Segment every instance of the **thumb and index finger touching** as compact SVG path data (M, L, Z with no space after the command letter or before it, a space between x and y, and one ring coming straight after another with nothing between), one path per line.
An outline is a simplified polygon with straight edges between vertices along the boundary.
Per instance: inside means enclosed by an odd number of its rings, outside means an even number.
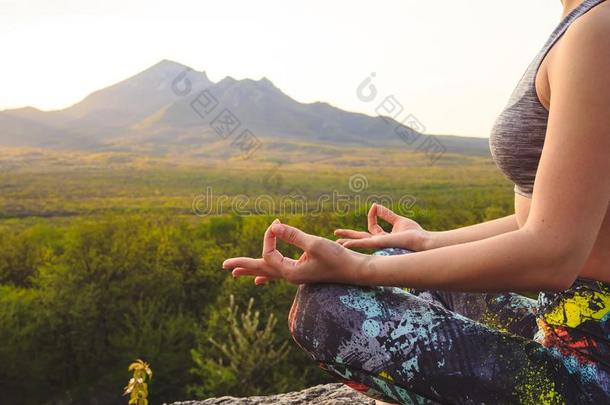
M295 266L298 261L288 257L284 257L281 252L277 249L277 239L282 240L307 252L317 241L317 237L306 233L294 227L280 223L279 219L275 219L267 229L263 238L262 259L255 259L247 257L239 257L227 259L223 262L223 268L238 267L242 267L246 269L257 269L262 271L265 267L264 263L277 269L282 269L286 270ZM257 277L261 283L274 277L270 275L268 276L259 276Z
M292 259L286 258L277 249L277 239L298 247L304 251L310 250L317 238L313 235L304 232L294 227L281 223L277 218L266 230L263 240L263 259L272 265L282 266L289 263L293 264L297 262Z
M377 203L373 203L367 215L368 227L370 233L374 235L382 235L386 233L379 225L377 219L378 217L382 219L392 225L400 218L398 215L388 208L382 205Z
M276 218L265 232L263 246L263 258L269 258L272 262L281 260L283 257L277 249L277 239L280 239L305 251L310 250L317 240L316 236L309 234L289 225L283 224ZM374 203L371 207L368 213L368 217L369 231L374 235L383 235L388 234L377 224L377 216L393 226L400 217L390 209L380 204ZM359 237L361 232L357 232Z
M283 224L276 218L267 229L264 236L263 245L263 259L273 265L286 265L288 260L293 264L297 262L286 258L277 250L277 238L306 251L310 250L317 240L316 236L309 234L289 225ZM384 235L388 234L377 224L377 216L392 225L400 218L400 217L390 209L380 204L374 203L371 207L368 213L368 218L369 232L374 235Z

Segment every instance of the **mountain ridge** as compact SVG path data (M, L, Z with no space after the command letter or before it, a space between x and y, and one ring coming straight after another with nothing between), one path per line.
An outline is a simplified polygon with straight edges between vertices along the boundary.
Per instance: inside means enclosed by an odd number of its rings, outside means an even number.
M436 136L419 133L387 117L373 116L343 110L326 102L302 103L288 96L267 77L238 79L228 76L216 82L209 79L205 71L198 71L178 62L165 59L123 80L95 91L67 108L50 111L42 111L31 106L0 111L0 146L39 147L91 150L155 150L157 154L175 148L191 151L247 131L253 138L297 140L335 144L393 147L398 146L413 150L433 141L444 151L470 155L489 155L488 139L453 136ZM231 120L234 125L223 134L218 129L223 118ZM202 115L202 98L208 103L206 113Z

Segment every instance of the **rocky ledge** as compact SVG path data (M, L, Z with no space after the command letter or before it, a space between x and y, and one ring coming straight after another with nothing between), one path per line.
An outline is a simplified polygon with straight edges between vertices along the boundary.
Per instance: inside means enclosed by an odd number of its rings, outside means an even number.
M292 405L296 404L343 405L374 405L375 401L340 383L334 383L330 384L322 384L299 391L273 395L269 396L261 396L245 397L241 398L226 396L197 401L191 401L177 402L163 405L203 405L220 404L253 405Z

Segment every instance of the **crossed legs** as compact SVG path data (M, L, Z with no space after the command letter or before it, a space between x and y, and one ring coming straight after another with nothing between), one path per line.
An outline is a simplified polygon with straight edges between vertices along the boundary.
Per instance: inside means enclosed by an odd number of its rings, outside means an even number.
M386 402L407 404L462 403L578 403L582 401L580 392L560 359L532 339L537 329L535 317L536 301L514 293L495 294L416 290L393 287L365 287L340 284L304 284L299 286L288 319L291 333L297 344L310 354L320 367L351 387L374 399Z

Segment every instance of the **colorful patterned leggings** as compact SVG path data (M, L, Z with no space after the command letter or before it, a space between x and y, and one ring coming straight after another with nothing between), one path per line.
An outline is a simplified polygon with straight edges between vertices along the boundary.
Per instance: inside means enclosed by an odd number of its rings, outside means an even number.
M553 404L610 403L610 369L552 346L543 346L545 332L537 318L538 308L537 301L515 293L496 294L418 290L394 287L367 287L339 284L304 284L299 287L288 318L289 328L296 343L313 357L319 366L340 381L372 398L391 403L413 404ZM381 255L410 253L400 249L388 249L376 253ZM602 309L608 321L610 306Z

